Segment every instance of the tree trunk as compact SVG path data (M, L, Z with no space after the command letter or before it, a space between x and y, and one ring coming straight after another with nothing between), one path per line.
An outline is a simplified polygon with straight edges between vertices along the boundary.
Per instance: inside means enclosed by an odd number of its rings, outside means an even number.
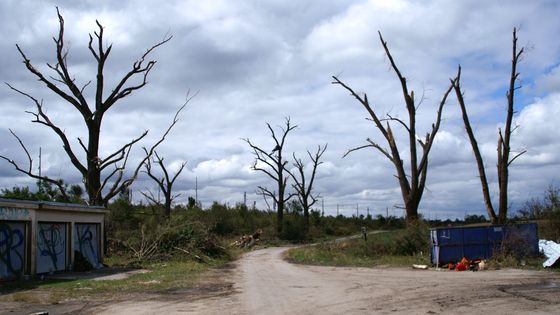
M86 186L90 205L97 205L108 206L104 204L101 189L101 176L99 152L100 124L99 122L94 121L88 124L89 133L87 159L87 173Z

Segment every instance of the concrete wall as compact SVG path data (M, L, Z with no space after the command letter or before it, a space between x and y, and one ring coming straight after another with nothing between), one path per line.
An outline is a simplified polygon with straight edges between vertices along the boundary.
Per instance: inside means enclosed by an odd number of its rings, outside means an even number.
M44 202L21 201L9 200L0 198L0 279L16 278L24 274L35 274L71 270L76 259L76 252L91 263L95 267L101 267L104 249L104 216L108 211L100 207L89 207L81 205Z

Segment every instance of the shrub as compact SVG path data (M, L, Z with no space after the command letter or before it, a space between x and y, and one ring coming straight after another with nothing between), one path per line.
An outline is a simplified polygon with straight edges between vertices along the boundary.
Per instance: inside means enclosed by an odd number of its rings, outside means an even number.
M411 256L416 254L420 252L429 252L429 231L427 226L422 223L417 223L410 226L406 229L405 233L396 239L393 254L398 255L404 255Z
M301 241L306 239L305 224L303 217L299 215L284 216L284 224L280 238L285 240L296 241Z

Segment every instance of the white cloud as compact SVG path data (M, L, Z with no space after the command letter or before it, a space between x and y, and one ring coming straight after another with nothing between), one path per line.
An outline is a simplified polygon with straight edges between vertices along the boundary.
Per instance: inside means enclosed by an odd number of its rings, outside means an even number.
M504 121L505 91L508 83L512 27L519 26L520 44L530 47L519 67L524 88L518 91L516 123L520 126L513 138L513 148L529 150L512 165L512 201L517 204L539 192L557 178L559 147L557 121L560 99L557 89L560 47L555 31L560 29L559 4L548 1L510 1L507 5L475 0L453 2L440 0L354 1L293 2L279 1L145 1L135 2L62 1L58 4L65 19L70 51L68 61L78 83L95 80L95 66L87 47L88 33L96 30L95 18L106 26L107 44L114 43L106 71L106 92L131 67L134 60L169 32L175 38L153 53L157 62L146 86L109 111L104 122L102 154L106 154L149 128L149 136L132 151L131 164L139 159L141 146L153 143L165 129L189 89L199 92L181 116L181 120L158 151L175 171L182 161L189 161L176 186L184 198L194 194L194 181L198 176L200 199L209 204L213 200L235 203L247 192L251 201L263 202L253 194L257 185L273 185L264 173L250 171L252 156L248 146L239 138L247 138L264 147L272 144L265 122L277 127L287 115L299 126L287 139L287 156L293 152L302 157L319 144L330 143L316 181L317 189L325 199L326 212L333 214L338 203L351 213L356 203L379 212L402 202L392 163L374 149L366 149L341 158L347 150L364 144L369 136L384 145L384 140L367 117L366 111L346 91L329 83L335 74L361 93L366 93L381 117L387 112L406 119L400 88L376 34L380 29L411 89L426 98L418 110L418 132L421 137L430 129L440 99L459 63L463 66L463 83L467 105L491 180L495 181L495 165L497 129ZM76 138L85 136L80 116L73 109L49 92L26 71L13 44L19 43L37 67L47 73L45 62L54 62L52 37L58 29L53 4L22 1L0 3L0 54L0 79L13 84L44 100L45 108L66 131L73 146L78 147ZM441 129L432 151L427 188L421 206L423 212L453 215L483 209L476 169L454 94L445 107ZM73 184L82 180L62 152L60 141L46 129L29 123L30 117L23 112L34 108L26 99L5 88L0 89L0 135L5 145L1 152L24 162L25 157L7 129L14 128L34 153L43 146L49 176L62 176ZM34 182L16 175L8 163L0 164L0 185ZM403 131L395 127L404 159L407 155ZM134 186L136 190L154 186L142 176ZM90 101L95 89L86 89Z

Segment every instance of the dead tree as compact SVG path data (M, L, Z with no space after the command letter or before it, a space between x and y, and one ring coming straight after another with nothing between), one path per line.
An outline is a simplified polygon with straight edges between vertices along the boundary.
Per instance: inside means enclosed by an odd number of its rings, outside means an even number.
M517 39L516 28L513 29L511 72L509 86L507 93L507 111L504 129L504 133L499 129L498 133L497 156L498 154L497 163L498 185L499 190L498 213L497 216L491 199L483 158L481 154L473 131L469 119L462 90L460 85L461 67L458 67L458 73L456 79L450 81L456 93L459 105L461 109L464 126L470 141L477 164L480 179L484 202L489 218L493 224L497 223L501 224L506 223L508 207L508 191L509 167L513 161L526 152L526 150L519 151L513 158L510 158L511 150L510 143L512 132L516 129L511 127L514 113L514 97L515 91L521 87L515 85L518 78L517 66L521 57L524 52L524 48L517 49Z
M285 119L286 128L281 128L281 135L279 138L269 123L266 124L274 141L274 147L270 152L254 144L247 138L243 139L252 148L255 160L251 169L265 173L269 177L274 180L277 187L277 193L272 191L265 187L259 185L257 193L265 197L270 197L276 206L277 216L277 231L279 235L282 231L283 227L283 222L284 204L295 194L291 193L286 195L286 188L289 176L286 171L286 166L289 162L283 159L283 152L286 138L290 131L298 127L295 125L291 126L290 118Z
M186 162L182 162L180 167L176 173L171 176L163 162L164 158L159 156L155 150L154 153L154 157L145 161L144 164L145 170L144 172L153 180L157 183L159 190L163 193L164 199L163 205L158 197L157 199L151 192L141 192L150 202L164 209L164 214L168 219L170 216L171 208L173 200L181 194L172 194L173 185L178 177L184 169ZM156 176L152 168L152 159L154 164L155 162L163 174L161 177ZM145 150L146 155L150 153Z
M362 97L350 87L333 75L333 84L338 84L347 90L366 109L375 125L385 139L390 149L388 149L368 138L368 144L349 150L344 156L354 151L370 147L376 149L392 162L397 172L396 176L399 182L405 209L407 222L415 222L418 218L418 209L425 187L428 169L428 157L435 137L439 129L444 105L451 90L451 85L445 92L438 106L436 121L432 125L431 131L426 133L424 140L417 136L416 125L416 114L417 106L414 91L408 89L407 81L398 68L380 32L379 38L392 67L399 79L408 115L408 123L401 119L387 114L387 118L381 118L371 106L366 93ZM410 155L410 174L406 173L404 163L400 155L398 146L391 127L391 122L399 123L406 131L408 136L408 147ZM422 152L419 157L417 143L419 144Z
M112 44L105 46L104 27L96 20L98 30L89 36L88 48L95 60L96 66L96 77L94 81L94 91L93 104L86 95L86 89L92 81L79 86L76 80L70 71L67 61L69 51L64 42L65 27L64 20L57 7L59 26L58 36L53 37L56 47L56 64L46 64L53 71L53 75L44 75L39 69L35 67L19 45L16 46L28 71L32 74L50 90L57 95L80 114L88 131L86 142L78 137L77 142L85 154L85 160L81 159L80 155L72 145L64 129L52 121L44 109L42 102L27 93L7 84L13 90L27 97L37 107L35 112L27 112L33 116L32 122L47 126L60 138L65 152L72 164L82 176L90 204L95 205L107 205L109 200L131 185L143 164L150 156L145 156L132 171L130 177L124 178L127 162L132 146L149 134L147 130L136 138L125 144L115 151L102 158L99 154L100 148L100 136L104 115L121 100L145 86L149 74L155 65L157 61L147 59L152 52L169 41L171 36L167 37L149 48L134 62L130 70L118 80L116 86L109 90L105 85L105 66L112 49ZM11 159L1 156L19 171L29 176L56 184L56 181L32 172L32 161L29 157L29 168L21 167ZM162 138L147 151L151 153L164 140L165 136L176 121L177 114L174 121ZM27 151L22 141L18 138L19 143Z
M297 171L297 175L295 175L289 171L288 172L295 182L292 186L295 190L297 194L298 200L302 206L304 214L304 217L306 232L309 228L309 212L312 206L316 203L318 196L312 193L314 183L316 175L317 167L323 163L320 159L327 148L327 143L324 147L318 146L317 151L313 154L309 151L307 151L309 158L311 159L312 165L309 182L306 183L305 166L301 159L298 159L294 152L293 157L295 162L293 164Z

